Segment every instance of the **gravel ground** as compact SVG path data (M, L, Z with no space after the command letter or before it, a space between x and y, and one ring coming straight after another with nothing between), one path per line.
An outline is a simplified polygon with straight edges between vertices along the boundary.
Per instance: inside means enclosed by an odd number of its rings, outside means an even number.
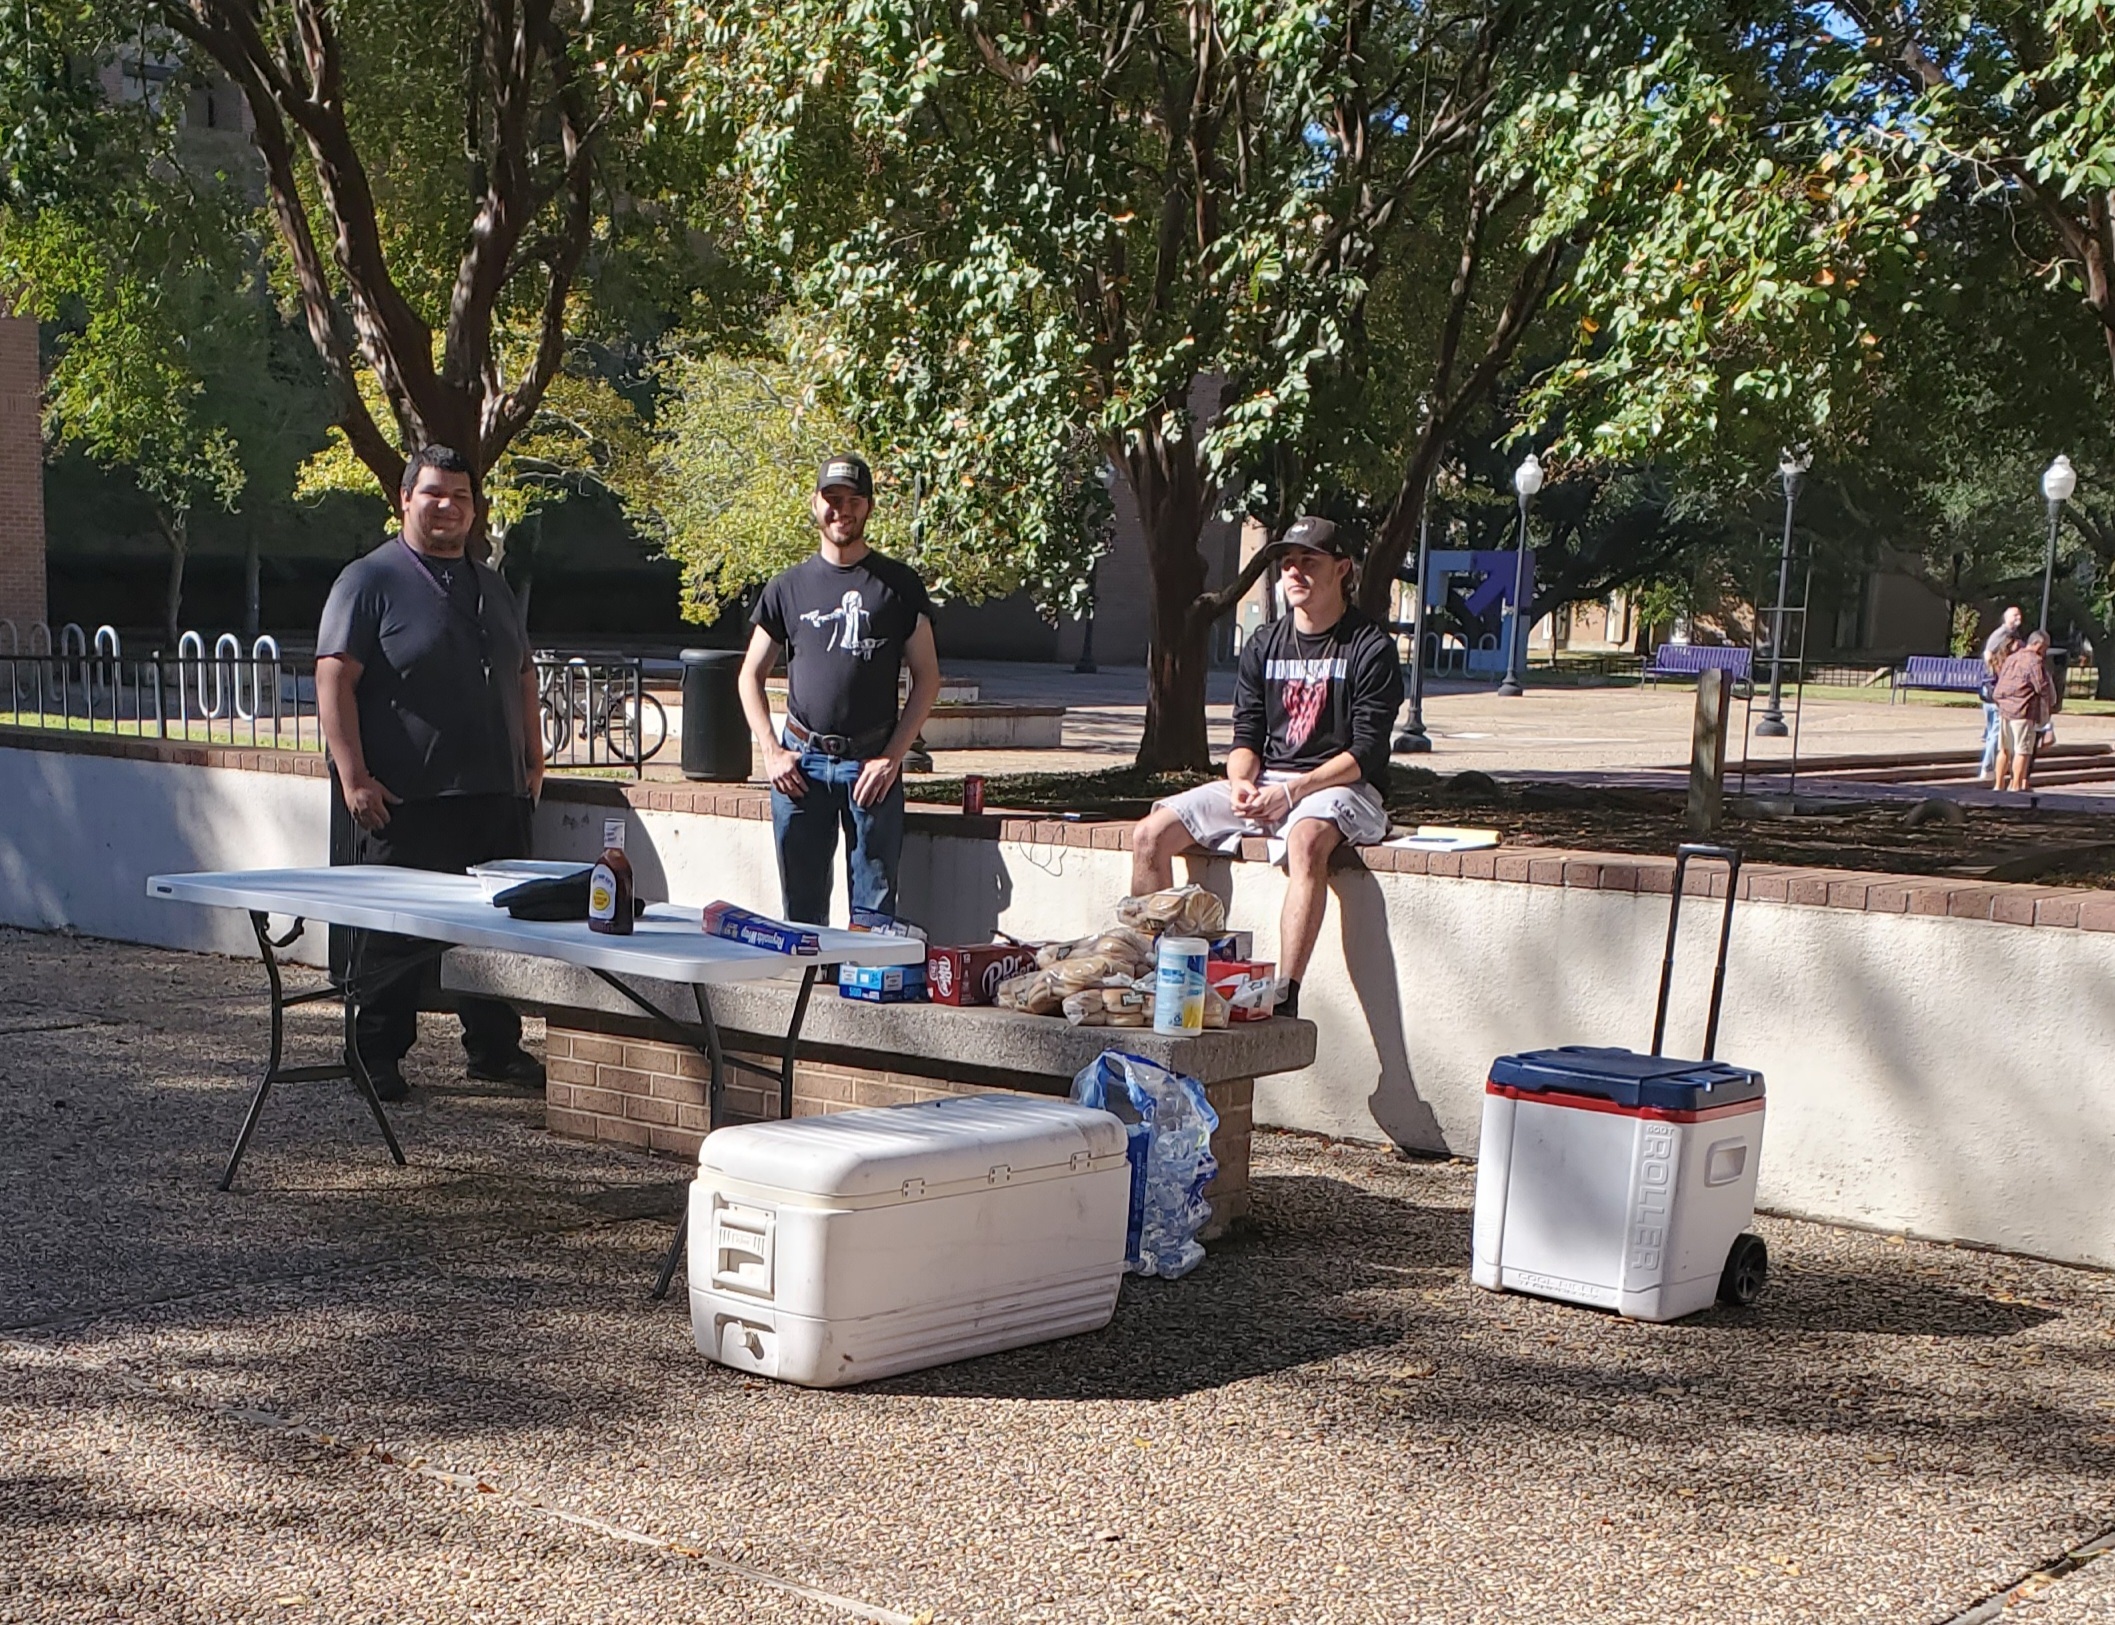
M0 1188L10 1193L0 1249L0 1619L370 1618L1289 1622L1949 1620L2115 1522L2115 1278L2009 1258L1765 1220L1776 1276L1760 1307L1655 1328L1467 1285L1469 1169L1281 1135L1258 1136L1256 1225L1183 1283L1130 1282L1106 1332L837 1393L810 1393L731 1374L696 1358L682 1307L644 1297L678 1168L548 1138L535 1101L451 1080L452 1039L421 1048L417 1100L394 1113L414 1166L395 1170L339 1085L310 1086L274 1104L236 1193L211 1191L263 1033L253 965L47 938L0 934ZM2046 1587L2018 1615L2068 1624L2115 1618L2115 1572L2103 1561Z

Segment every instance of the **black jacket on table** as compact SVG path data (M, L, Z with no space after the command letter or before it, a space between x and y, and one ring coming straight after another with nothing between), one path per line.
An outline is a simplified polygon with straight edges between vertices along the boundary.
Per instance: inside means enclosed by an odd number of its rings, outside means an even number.
M1307 772L1347 749L1358 759L1364 780L1385 794L1388 782L1390 732L1403 697L1402 677L1394 638L1353 607L1330 628L1314 634L1301 634L1292 614L1259 628L1243 647L1235 686L1233 744L1260 754L1265 771Z

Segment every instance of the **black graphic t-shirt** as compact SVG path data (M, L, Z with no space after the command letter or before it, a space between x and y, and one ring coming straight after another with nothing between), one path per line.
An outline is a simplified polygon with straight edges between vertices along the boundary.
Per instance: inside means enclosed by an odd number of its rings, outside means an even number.
M1403 698L1402 676L1393 639L1356 609L1348 609L1334 626L1316 634L1302 634L1291 614L1256 630L1243 648L1235 687L1233 744L1259 753L1265 769L1305 773L1347 749L1358 758L1365 780L1386 793L1390 730Z
M898 688L904 652L921 616L931 620L935 612L922 581L909 566L869 550L856 565L839 567L818 553L779 574L765 587L751 621L787 650L789 713L811 731L865 741L893 730L899 715Z

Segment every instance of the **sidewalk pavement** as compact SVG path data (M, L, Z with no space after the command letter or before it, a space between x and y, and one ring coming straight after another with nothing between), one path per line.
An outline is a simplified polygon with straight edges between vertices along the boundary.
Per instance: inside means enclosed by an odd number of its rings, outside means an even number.
M1490 684L1432 683L1424 710L1435 750L1397 761L1447 774L1473 768L1493 773L1587 773L1680 767L1689 760L1694 689L1680 686L1626 687L1531 686L1518 700L1498 696ZM1118 666L1078 675L1067 666L1020 662L950 661L945 668L949 679L977 682L984 701L1002 704L1062 704L1067 708L1061 749L937 751L934 765L939 775L1097 771L1130 763L1144 727L1144 669ZM1801 759L1925 751L1963 753L1981 747L1983 713L1974 701L1921 696L1903 702L1809 696L1800 720ZM1214 670L1208 686L1208 734L1216 758L1230 747L1233 673ZM2072 711L2059 716L2056 728L2063 743L2115 743L2115 717ZM1757 738L1746 735L1748 759L1759 769L1781 772L1792 742ZM1752 712L1736 701L1732 715L1736 733L1762 715L1759 697ZM2115 793L2115 760L2111 760L2106 787L2064 785L2064 793ZM649 769L656 776L680 776L671 747ZM1743 756L1737 737L1728 762L1736 770Z
M342 1085L288 1086L271 1104L235 1193L212 1191L265 1038L260 971L246 962L0 932L0 1188L8 1193L0 1279L0 1621L1133 1621L1297 1622L1953 1620L2115 1524L2115 1278L2028 1261L1766 1218L1774 1281L1760 1305L1661 1328L1471 1287L1466 1276L1472 1169L1277 1134L1258 1136L1256 1225L1181 1283L1130 1281L1106 1332L830 1394L733 1375L694 1354L683 1307L645 1297L686 1171L679 1165L549 1138L534 1098L465 1083L438 1021L412 1059L413 1101L393 1113L412 1165L398 1171ZM2022 1617L2066 1625L2115 1617L2115 1558L2048 1583ZM297 1012L297 1043L327 1045L328 1015Z

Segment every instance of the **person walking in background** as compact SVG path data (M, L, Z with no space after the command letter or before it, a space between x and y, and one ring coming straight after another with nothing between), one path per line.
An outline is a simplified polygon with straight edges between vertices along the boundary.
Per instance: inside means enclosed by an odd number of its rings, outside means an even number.
M785 916L800 923L827 924L833 886L832 865L842 828L851 907L894 915L904 823L903 762L940 692L930 596L913 568L871 550L864 531L874 506L873 476L863 459L845 454L822 464L810 508L819 533L818 552L774 577L760 596L737 689L772 788L773 819ZM787 698L783 737L773 729L764 683L783 649L787 663ZM899 709L899 677L906 662L912 675L908 700Z
M2024 792L2029 788L2034 757L2059 702L2047 659L2049 640L2045 631L2037 630L2028 636L2025 645L2006 657L1996 680L1994 699L2001 718L2002 734L1992 787Z
M529 855L531 813L544 776L538 692L523 616L499 574L465 555L480 501L470 463L450 448L430 445L412 454L402 475L402 532L348 565L332 587L321 619L315 668L319 718L340 792L355 824L352 861L459 874L474 864ZM380 932L354 934L350 980L355 992L355 1048L376 1093L385 1102L407 1098L401 1062L416 1040L419 995L440 953L438 945ZM520 1048L520 1015L504 1002L464 997L457 1004L470 1077L542 1088L544 1065Z
M2023 615L2019 605L2011 605L2004 610L1999 624L1986 640L1982 656L1988 672L1979 692L1984 714L1984 734L1980 773L1984 780L1991 779L2000 745L2001 721L1994 699L1995 680L2004 658L2018 648L2022 635Z

